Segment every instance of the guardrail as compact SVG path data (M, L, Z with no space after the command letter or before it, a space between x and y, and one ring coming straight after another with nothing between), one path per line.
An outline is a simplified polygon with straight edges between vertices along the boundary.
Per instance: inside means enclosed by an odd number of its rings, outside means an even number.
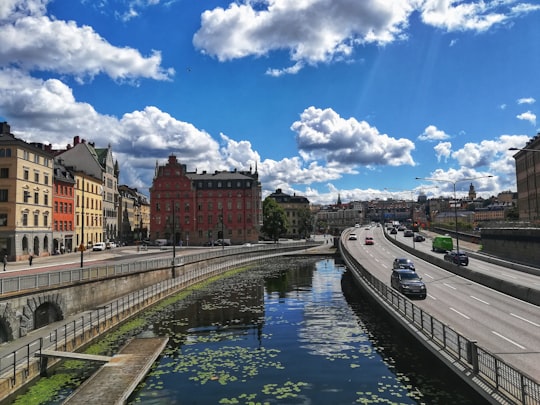
M264 260L290 251L303 249L319 245L319 243L306 243L302 242L241 249L234 249L183 256L175 258L175 266L178 270L177 277L146 287L110 302L56 328L45 337L41 336L0 357L0 388L0 401L30 378L40 372L39 361L35 354L48 349L73 351L83 346L100 334L110 329L143 309L169 295L209 277L254 261ZM113 274L146 270L153 266L155 268L172 266L170 259L150 259L151 265L138 262L129 267L125 264L114 266ZM91 268L62 272L68 279L73 281L100 275ZM229 257L230 260L220 261L203 266L194 266L188 271L184 265L220 257ZM52 277L43 279L54 281L47 286L57 285L64 277ZM36 285L41 278L34 278Z
M517 403L525 405L540 405L540 384L532 378L511 366L495 355L477 345L475 341L470 340L417 306L407 298L374 276L368 271L345 249L340 239L339 246L340 252L347 266L386 302L393 308L417 330L421 332L453 361L457 361L464 371L479 378L484 384L512 403Z
M30 275L19 275L0 279L0 295L3 294L42 288L52 288L76 282L97 280L113 276L122 275L130 273L167 268L172 266L172 258L156 258L135 262L111 265L91 266L66 270L60 270ZM319 245L319 243L309 242L289 242L291 243L255 245L248 247L235 247L185 255L175 257L175 265L179 265L181 262L187 264L222 257L228 257L238 255L247 256L259 254L263 251L269 251L297 249L301 247L307 248Z

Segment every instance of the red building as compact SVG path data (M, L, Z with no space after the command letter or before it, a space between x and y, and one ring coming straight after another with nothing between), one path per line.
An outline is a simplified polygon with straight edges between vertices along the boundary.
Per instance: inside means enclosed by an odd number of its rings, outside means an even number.
M151 208L150 213L151 240L166 239L170 244L174 239L175 245L200 245L220 239L229 239L232 244L255 243L259 240L259 231L262 221L261 187L257 171L218 171L207 173L188 172L185 165L179 163L175 155L171 155L164 166L157 165L150 193Z
M74 221L75 217L74 204L75 195L74 191L75 181L73 173L61 163L61 159L57 159L54 163L53 198L53 205L53 253L62 253L72 251L75 247L73 242L75 231L75 226Z

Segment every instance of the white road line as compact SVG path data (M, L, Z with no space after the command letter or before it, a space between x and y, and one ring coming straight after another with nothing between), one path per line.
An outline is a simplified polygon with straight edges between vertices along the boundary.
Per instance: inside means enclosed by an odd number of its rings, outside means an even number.
M481 299L478 298L474 296L470 296L471 298L487 305L490 305L490 303Z
M448 286L446 287L450 288L454 290L458 290L456 288L446 283L443 283L443 285Z
M494 331L492 331L492 333L501 338L523 350L527 349L523 346L502 335Z
M430 279L434 279L434 277L429 274L424 274L424 276L430 278Z
M512 313L510 313L510 315L524 321L529 323L537 327L540 327L540 324L538 324L534 322L522 317Z
M450 306L450 310L451 310L463 317L469 320L471 318L466 315L462 313L451 307Z

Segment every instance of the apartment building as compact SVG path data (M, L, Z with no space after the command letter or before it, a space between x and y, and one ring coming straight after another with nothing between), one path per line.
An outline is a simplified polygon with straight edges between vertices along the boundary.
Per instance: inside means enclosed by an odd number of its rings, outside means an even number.
M68 252L72 252L77 245L74 244L75 230L75 177L71 170L64 166L61 158L54 161L53 212L52 222L53 226L53 254L62 254Z
M15 137L10 131L10 126L3 121L0 125L0 251L3 255L7 255L9 261L26 259L31 255L36 256L49 255L53 247L53 236L51 223L53 202L53 180L54 156L40 144L31 144Z
M180 163L172 154L165 165L156 164L156 168L152 186L150 190L151 212L150 228L152 240L165 239L178 245L199 245L221 239L228 239L234 244L250 242L254 243L258 242L260 226L262 225L262 193L257 171L241 171L189 172L186 166Z

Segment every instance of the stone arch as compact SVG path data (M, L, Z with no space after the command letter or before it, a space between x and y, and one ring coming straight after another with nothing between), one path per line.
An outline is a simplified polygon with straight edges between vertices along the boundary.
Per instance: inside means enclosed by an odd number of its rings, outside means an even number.
M13 332L15 328L17 317L10 304L0 304L0 343L10 341L14 339Z
M41 315L38 328L53 322L64 319L65 309L66 307L62 297L60 294L43 294L29 297L26 304L23 309L23 315L21 318L20 333L20 337L25 336L30 331L36 329L36 311L39 309ZM48 323L42 323L44 319Z

